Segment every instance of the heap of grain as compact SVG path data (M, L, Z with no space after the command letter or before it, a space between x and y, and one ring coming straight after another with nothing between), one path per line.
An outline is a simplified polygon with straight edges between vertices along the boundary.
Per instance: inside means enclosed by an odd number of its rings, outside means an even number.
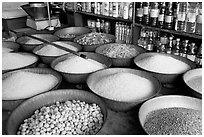
M2 47L2 53L6 53L14 51L13 49L5 47Z
M68 53L70 53L66 51L56 47L52 45L48 45L50 44L47 45L43 47L39 50L35 52L37 55L48 56L60 56ZM69 49L74 51L78 51L79 50L75 47L69 44L67 44L63 42L52 42L59 45L63 47L65 47Z
M202 133L202 112L198 110L191 109L185 108L179 108L176 107L172 108L168 108L160 109L150 112L147 116L144 124L144 128L148 134L153 135L201 135Z
M131 46L133 45L124 44L120 44L114 43L116 44L108 44L110 45L106 48L102 50L102 54L103 54L109 57L114 58L131 58L135 56L139 53L134 47Z
M54 68L55 68L55 70L66 73L76 73L74 74L90 73L101 69L106 68L106 65L100 63L94 60L90 59L84 59L80 57L74 55L72 56L71 56L67 59L63 61L58 63Z
M36 62L37 61L37 57L31 54L27 54L13 53L3 53L2 58L2 69L5 70L15 69L24 67L32 64Z
M152 55L154 56L149 56L138 61L136 63L138 66L146 70L158 73L171 74L178 74L186 72L186 71L191 69L191 67L187 64L181 61L169 56L163 55Z
M197 76L195 77L194 77L190 79L187 81L187 85L196 91L200 93L202 93L202 76Z
M2 99L5 100L10 100L23 99L31 97L35 95L49 90L56 86L58 82L58 80L54 75L48 74L39 74L31 72L22 71L18 71L20 72L17 72L4 79L2 83Z
M24 123L21 124L17 133L19 135L93 135L97 133L101 128L103 124L103 115L101 111L101 109L98 105L93 103L89 104L83 101L77 100L73 100L71 101L61 102L57 102L54 104L49 106L45 106L35 111L33 115L31 117L24 120Z
M119 73L117 73L102 77L102 78L98 80L95 84L94 90L96 93L97 94L101 96L112 100L126 102L134 102L148 97L152 95L154 90L154 86L152 82L151 81L147 79L134 74L123 72Z

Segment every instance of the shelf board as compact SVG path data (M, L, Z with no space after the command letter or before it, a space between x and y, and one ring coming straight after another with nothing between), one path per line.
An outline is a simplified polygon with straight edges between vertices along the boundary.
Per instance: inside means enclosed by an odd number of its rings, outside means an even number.
M143 27L154 30L159 31L170 33L178 35L185 36L198 39L202 39L202 35L191 34L189 33L176 31L174 30L162 29L155 27L148 26L136 23L135 22L135 26Z
M80 13L86 15L97 17L107 19L120 21L129 23L133 23L133 21L128 19L119 18L108 16L97 14L86 12L80 11L76 11L76 13Z

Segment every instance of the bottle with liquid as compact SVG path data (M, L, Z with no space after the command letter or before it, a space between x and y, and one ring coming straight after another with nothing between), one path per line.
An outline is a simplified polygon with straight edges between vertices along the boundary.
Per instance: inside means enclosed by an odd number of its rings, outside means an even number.
M202 67L202 44L201 44L196 55L196 63L197 67Z
M183 43L182 50L181 48L180 56L187 58L187 52L188 44L189 40L185 40Z
M143 15L143 11L142 2L136 2L136 15L135 19L136 23L142 24L140 23L142 23Z
M138 46L145 48L146 42L146 32L145 28L142 28L140 32L140 37L138 41Z
M133 3L132 1L129 5L129 6L128 19L131 20L132 20L133 14Z
M105 31L105 22L102 18L100 25L100 29L103 34Z
M111 16L112 18L113 14L113 2L109 2L109 16Z
M178 4L177 13L177 17L176 21L175 28L176 31L180 31L185 32L186 30L186 21L187 7L187 2L179 2Z
M95 3L93 2L91 2L91 13L94 13L95 9Z
M118 4L118 2L113 2L112 8L113 12L113 17L117 17L115 18L119 17Z
M129 6L128 2L124 2L123 9L123 19L128 19L129 15Z
M192 61L195 62L196 54L196 47L195 43L191 43L188 48L187 54L187 58Z
M202 35L202 3L199 3L198 16L197 14L196 20L196 24L195 33L199 35Z
M175 31L176 21L178 13L177 9L178 7L178 3L180 2L173 2L172 9L173 7L173 28Z
M165 2L161 2L160 5L159 13L158 20L158 26L159 28L163 28L164 27L164 23L165 11L166 7Z
M154 50L154 45L153 36L153 32L151 31L150 30L149 35L146 48L147 51L150 52Z
M164 25L165 28L168 29L173 29L173 13L172 4L174 3L170 2L167 2L167 6L165 14Z
M143 5L143 24L145 25L149 25L149 20L150 16L149 12L150 8L150 3L148 2L143 2L142 7Z
M150 15L150 26L156 27L157 25L159 13L158 2L151 2Z
M166 52L167 54L171 54L172 53L173 41L173 36L170 36L169 39L169 43L167 45Z
M186 32L190 33L194 33L195 31L196 21L196 17L198 12L197 3L195 2L189 2L188 5L187 17L186 21L187 19L186 28Z
M99 32L97 33L101 32L101 31L100 27L101 29L100 20L101 19L97 19L96 24L96 32Z
M104 29L105 33L110 33L110 22L108 21L106 21L104 26L105 28Z
M180 38L177 38L176 40L176 44L174 46L172 50L172 54L177 55L179 56L180 54Z

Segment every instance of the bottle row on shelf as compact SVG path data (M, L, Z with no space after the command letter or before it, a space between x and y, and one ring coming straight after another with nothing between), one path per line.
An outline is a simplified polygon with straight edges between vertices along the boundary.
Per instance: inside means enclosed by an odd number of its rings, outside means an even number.
M88 19L87 22L88 27L94 32L109 33L110 33L111 28L110 23L109 21L105 21L104 19L95 19L97 20L92 19Z
M133 2L77 2L76 10L79 11L87 12L95 14L99 14L101 15L114 17L119 18L127 19L132 20L133 6Z
M136 2L135 8L136 6L135 22L139 24L149 25L149 26L173 30L190 33L194 33L198 35L202 35L202 2Z
M143 28L140 33L140 37L138 41L138 45L144 48L149 52L155 52L171 54L178 55L187 58L192 61L196 63L198 67L201 67L202 65L202 44L194 42L196 41L191 41L187 39L182 39L178 37L176 37L171 34L169 34L169 36L165 33L161 33L157 31L154 31L150 29L147 29Z

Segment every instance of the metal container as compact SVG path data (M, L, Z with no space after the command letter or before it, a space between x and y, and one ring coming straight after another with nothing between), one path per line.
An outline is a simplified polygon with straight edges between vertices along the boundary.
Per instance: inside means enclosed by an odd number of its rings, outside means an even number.
M92 73L94 72L88 73L68 73L57 71L62 74L66 81L69 83L79 84L80 83L86 83L86 81L88 77L91 73ZM110 59L102 55L96 53L86 52L79 52L87 56L88 58L93 59L101 63L105 64L107 68L111 66L112 63ZM68 55L64 55L55 59L51 64L51 68L55 70L55 67L58 63L68 59L72 56L74 55L72 54L66 54Z
M52 90L57 89L59 85L60 85L62 80L62 76L58 73L50 69L46 68L29 68L27 69L23 69L10 72L6 73L5 72L2 76L2 81L8 77L18 72L30 72L40 74L51 74L57 78L58 79L58 83L51 89L49 90ZM5 110L13 111L11 110L13 110L19 105L27 99L19 99L17 100L2 100L2 108ZM43 91L46 92L48 91ZM12 86L12 83L11 84Z
M100 98L93 94L89 92L82 90L72 89L68 90L64 89L65 90L56 90L38 95L34 97L29 99L16 108L12 113L9 118L7 124L6 131L8 135L16 135L17 132L20 125L23 121L25 119L29 117L33 114L35 110L39 109L44 106L48 106L53 104L58 101L60 102L64 102L70 100L78 100L83 101L87 103L94 103L98 105L101 109L103 116L103 121L104 121L103 125L105 125L106 120L107 116L107 109L105 104ZM98 133L100 131L99 129Z

